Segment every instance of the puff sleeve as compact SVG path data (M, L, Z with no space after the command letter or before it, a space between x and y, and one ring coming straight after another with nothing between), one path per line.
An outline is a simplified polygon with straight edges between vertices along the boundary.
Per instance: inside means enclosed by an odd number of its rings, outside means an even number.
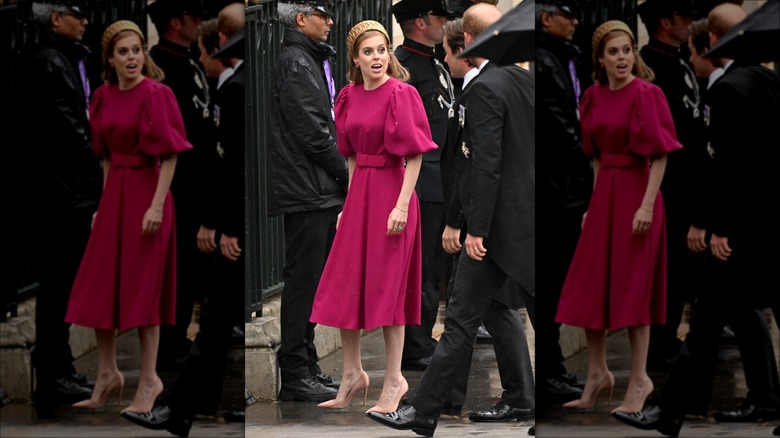
M584 92L580 101L580 112L581 134L583 152L586 156L591 157L597 155L597 147L593 144L592 135L591 120L592 110L592 106L594 90L596 85L590 87Z
M342 156L346 157L355 155L355 151L348 139L346 131L346 123L347 113L349 106L349 92L355 84L349 84L342 88L334 104L335 125L337 134L336 136L338 152Z
M413 86L400 82L391 93L389 101L389 107L385 123L384 149L388 154L407 157L415 156L436 149L437 145L433 142L428 119L418 92Z
M188 142L181 113L174 95L170 88L162 84L157 83L149 89L144 102L139 131L139 148L145 154L157 157L165 157L177 154L192 148L192 145Z
M103 84L93 93L89 108L90 118L90 123L92 134L92 147L95 154L99 157L104 157L106 154L106 148L102 138L100 135L100 128L103 106L103 96L107 85Z
M661 89L654 85L645 82L639 90L633 107L630 121L629 148L635 154L648 157L655 157L667 154L682 148L682 145L678 142L675 127L667 101Z

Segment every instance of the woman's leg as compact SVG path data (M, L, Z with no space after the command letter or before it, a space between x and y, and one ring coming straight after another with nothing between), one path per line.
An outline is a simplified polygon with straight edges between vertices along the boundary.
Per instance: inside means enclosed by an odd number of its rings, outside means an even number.
M339 409L348 407L351 403L352 399L356 393L362 389L364 390L364 401L368 388L368 376L364 371L362 367L360 342L361 338L361 330L340 329L342 341L343 366L341 382L337 396L335 400L329 400L318 405L318 407Z
M408 385L401 372L401 363L404 340L404 325L384 326L383 331L386 350L386 361L385 374L383 382L383 388L378 403L368 411L391 412L396 410L401 399L408 390Z
M629 338L631 346L631 365L628 388L623 401L614 411L633 412L638 412L642 410L645 399L653 392L653 384L646 371L646 367L650 335L650 325L628 327Z
M141 349L141 366L137 390L132 404L124 410L140 413L148 412L152 409L154 402L163 389L163 385L161 380L156 373L156 367L157 353L159 344L160 326L146 326L138 327L138 332Z
M117 366L116 359L116 353L115 330L107 330L95 329L97 343L98 361L98 370L95 384L91 398L74 404L74 407L86 409L96 409L105 405L108 397L114 390L119 389L120 393L120 401L124 383L124 379Z
M606 359L606 331L586 329L586 334L588 354L588 373L585 386L580 399L569 402L562 406L575 409L585 409L593 407L596 403L601 393L608 390L610 401L614 384L614 377L608 370Z

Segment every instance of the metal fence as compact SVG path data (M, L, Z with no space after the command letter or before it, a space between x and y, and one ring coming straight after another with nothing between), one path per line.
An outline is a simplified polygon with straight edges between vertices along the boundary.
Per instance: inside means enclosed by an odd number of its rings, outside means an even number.
M247 42L246 64L247 78L246 138L247 144L246 167L247 193L246 220L246 300L245 317L248 322L253 315L261 316L263 298L281 291L283 287L284 247L283 217L267 217L266 187L267 145L270 127L270 107L271 103L270 86L273 67L281 51L283 27L276 18L276 0L260 0L251 3L246 10L246 28ZM361 20L372 19L383 23L391 33L391 0L336 0L334 4L334 24L329 42L340 53L346 51L346 37L350 28ZM334 66L334 77L337 89L346 85L347 59L339 55Z

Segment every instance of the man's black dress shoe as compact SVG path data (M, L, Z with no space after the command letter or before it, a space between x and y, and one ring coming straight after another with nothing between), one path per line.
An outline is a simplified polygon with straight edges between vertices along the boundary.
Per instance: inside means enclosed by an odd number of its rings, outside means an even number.
M543 381L542 388L542 398L546 401L554 403L564 403L570 401L579 399L582 395L582 389L572 385L558 378L548 378Z
M250 390L245 385L245 400L246 406L249 406L257 402Z
M414 359L402 359L401 368L402 370L411 371L425 371L430 363L432 357L428 356L429 357L425 357Z
M444 402L442 409L440 413L441 415L456 416L460 416L462 412L462 405L458 405L448 402Z
M533 427L530 427L527 433L530 436L535 436L535 426L531 426Z
M616 419L626 424L642 430L656 430L665 435L673 437L677 437L682 426L682 418L674 418L662 416L660 407L653 405L649 405L639 412L629 413L618 411L610 414Z
M72 381L80 386L85 387L90 389L94 389L95 382L94 380L90 380L82 373L75 372L65 377Z
M5 391L0 386L0 407L3 407L11 403L12 401L11 399Z
M428 437L432 437L436 428L438 419L434 417L423 414L419 412L410 404L406 404L401 406L395 411L389 413L371 412L365 413L369 418L383 425L400 430L407 430L411 429L416 434Z
M477 331L476 338L476 344L489 344L495 342L492 336L483 325L480 325Z
M734 409L718 411L713 415L714 419L719 422L747 422L770 421L778 417L778 413L777 409L773 408L758 407L747 401Z
M279 395L279 400L286 401L322 402L335 399L338 391L336 389L328 387L319 382L315 377L311 376L291 382L282 384Z
M47 383L40 382L33 396L35 403L73 403L84 400L89 399L92 393L92 389L79 385L67 377L61 377Z
M314 375L313 376L316 380L325 386L331 388L338 390L340 385L340 380L334 379L330 375L326 373L321 372Z
M780 426L777 426L773 431L773 435L778 436L780 436Z
M121 412L121 416L134 423L143 427L153 430L166 430L175 435L183 437L187 437L193 421L174 416L169 406L160 404L154 407L151 412L138 413L127 411Z
M568 372L565 372L557 377L557 379L571 386L576 388L583 389L585 385L585 381L578 378L576 374Z
M475 422L503 422L515 420L520 421L530 420L535 418L535 409L529 409L515 408L500 402L489 410L476 412L469 415L469 420Z

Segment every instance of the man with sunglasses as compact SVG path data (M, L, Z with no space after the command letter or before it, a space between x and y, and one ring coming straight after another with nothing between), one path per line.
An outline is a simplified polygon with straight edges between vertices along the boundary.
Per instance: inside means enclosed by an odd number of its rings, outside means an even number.
M84 3L80 1L35 1L32 5L33 18L42 26L38 48L30 64L28 89L32 92L26 109L29 119L43 124L30 131L29 161L37 166L29 183L35 200L37 223L40 234L40 286L37 293L35 317L37 338L32 357L36 383L33 397L39 418L50 416L55 405L62 402L73 403L90 397L91 387L85 376L76 372L69 342L69 324L64 322L70 292L90 234L90 225L100 197L102 177L99 161L92 152L88 108L91 89L88 78L87 48L80 43L89 22Z
M282 383L278 398L283 401L325 402L336 397L339 382L320 369L314 339L315 324L309 321L316 289L335 234L338 213L342 210L348 184L347 161L338 154L333 109L336 94L331 62L336 50L326 44L333 22L332 3L324 0L288 0L277 5L278 20L284 27L282 50L274 69L271 85L272 101L271 106L268 175L268 208L270 216L284 215L285 250L284 287L281 296L281 344L277 354Z

